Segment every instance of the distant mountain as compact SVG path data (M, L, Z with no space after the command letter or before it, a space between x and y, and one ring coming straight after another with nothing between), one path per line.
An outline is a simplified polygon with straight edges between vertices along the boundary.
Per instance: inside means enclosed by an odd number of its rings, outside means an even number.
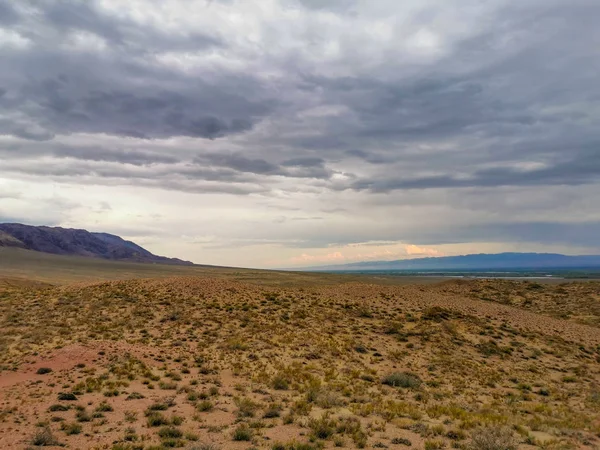
M18 239L14 238L13 236L2 231L0 231L0 247L4 246L9 247L25 247L25 244Z
M600 268L600 255L586 256L569 256L560 254L542 253L500 253L498 254L473 254L460 256L442 257L431 257L406 260L384 261L369 261L339 265L312 267L305 270L328 271L334 270L353 271L378 270L420 270L431 271L462 270L482 270L551 269L596 268Z
M192 265L193 263L174 258L169 258L155 255L135 243L125 240L118 236L106 233L89 232L82 229L72 229L56 227L32 226L14 223L0 224L0 247L20 247L26 249L55 254L92 257L111 260L181 265Z

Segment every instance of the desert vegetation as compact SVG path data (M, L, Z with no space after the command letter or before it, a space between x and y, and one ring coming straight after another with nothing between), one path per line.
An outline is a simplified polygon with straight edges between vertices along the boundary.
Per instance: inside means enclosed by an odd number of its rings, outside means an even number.
M598 309L599 283L536 285L528 282L476 281L421 285L386 286L357 283L332 285L266 286L222 279L192 277L120 281L61 286L7 282L0 289L0 448L53 447L103 449L260 449L383 448L500 450L598 448L600 444L600 320Z

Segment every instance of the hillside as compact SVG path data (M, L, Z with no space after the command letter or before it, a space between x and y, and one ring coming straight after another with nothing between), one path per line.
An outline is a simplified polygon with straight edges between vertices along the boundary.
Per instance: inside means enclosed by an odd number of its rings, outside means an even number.
M376 270L479 270L507 270L528 269L532 270L551 269L596 268L600 268L600 255L569 256L560 254L542 253L513 253L485 254L477 254L443 257L432 257L390 261L367 261L347 264L323 266L306 268L305 270L343 270L353 271Z
M9 247L26 248L25 244L11 235L5 232L0 230L0 247Z
M81 256L105 259L109 260L182 265L191 265L191 262L155 255L134 243L123 239L118 236L105 233L95 233L80 229L72 229L56 227L32 226L14 223L0 224L0 247L19 247L40 252L62 255Z
M34 281L55 284L71 284L75 283L146 278L164 278L178 276L189 276L223 278L263 285L276 286L320 285L324 284L328 285L355 282L382 284L431 283L441 281L443 278L431 277L396 277L308 272L300 272L234 268L205 265L195 265L153 264L124 261L118 261L78 256L59 255L34 251L21 248L0 246L0 283L7 278L20 280L24 282ZM553 280L543 280L548 283Z
M586 308L577 306L582 288L590 295L599 290L598 282L539 286L534 283L447 282L437 285L378 286L358 283L342 285L276 288L219 279L189 277L158 280L135 280L57 287L8 284L0 289L0 448L58 445L73 448L121 450L181 448L211 450L316 450L325 448L456 449L474 450L595 449L600 443L600 331L597 310L587 312L586 326L577 315ZM502 298L512 291L546 311L555 296L570 298L563 310L574 317L552 317L522 308L476 298L502 291Z

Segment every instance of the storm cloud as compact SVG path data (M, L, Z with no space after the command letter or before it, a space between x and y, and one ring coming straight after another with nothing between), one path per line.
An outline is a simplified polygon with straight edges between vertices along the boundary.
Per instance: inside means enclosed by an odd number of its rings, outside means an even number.
M18 2L0 1L0 189L19 196L0 195L1 215L89 228L117 229L131 205L141 208L132 220L141 232L127 236L143 240L162 236L165 247L192 234L196 254L171 255L204 262L236 263L240 246L249 246L247 265L284 266L298 247L319 250L361 242L408 242L419 245L503 244L543 250L555 245L572 252L600 252L600 243L593 237L600 207L600 43L600 4L595 0L466 1L268 0L129 1L27 0ZM61 208L62 202L44 203L50 186L72 206L51 214L31 212L41 208ZM111 207L96 217L97 206L87 205L82 191ZM255 259L256 245L262 245L269 257ZM152 215L164 209L171 211L159 219ZM117 191L124 204L111 204ZM190 204L200 212L190 218Z

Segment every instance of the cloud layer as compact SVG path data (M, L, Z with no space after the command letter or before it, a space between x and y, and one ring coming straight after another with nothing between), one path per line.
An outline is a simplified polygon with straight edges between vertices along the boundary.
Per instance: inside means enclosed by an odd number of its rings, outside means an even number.
M600 29L594 19L600 15L600 4L596 0L464 1L271 0L153 1L0 1L0 218L115 231L148 244L153 250L201 262L237 265L284 266L338 254L347 259L370 254L413 256L407 249L421 248L428 255L488 248L557 249L568 252L599 252L600 196ZM353 244L376 241L376 249L362 253L349 250Z

